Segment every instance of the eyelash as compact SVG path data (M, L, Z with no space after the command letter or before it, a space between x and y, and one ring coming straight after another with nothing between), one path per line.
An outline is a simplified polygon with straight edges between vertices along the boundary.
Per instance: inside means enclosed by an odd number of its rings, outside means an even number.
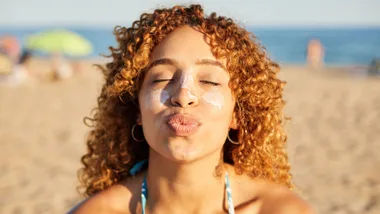
M218 86L221 84L214 82L203 80L200 82L207 84L209 84L214 86Z
M199 81L205 84L209 84L214 86L218 86L220 85L219 83L203 80L201 81ZM171 82L174 80L172 79L157 79L159 80L154 80L153 83L167 82Z
M154 80L153 83L167 82L170 82L174 80L172 79L157 79L159 80Z

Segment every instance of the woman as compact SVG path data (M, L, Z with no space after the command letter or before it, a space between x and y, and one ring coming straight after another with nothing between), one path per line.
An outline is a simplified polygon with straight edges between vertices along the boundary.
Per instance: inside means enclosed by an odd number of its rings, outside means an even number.
M238 26L230 19L212 14L206 18L200 5L192 5L188 7L176 6L169 9L159 9L150 14L145 14L129 28L116 27L115 32L120 48L111 48L113 61L109 63L104 71L106 81L99 98L97 112L92 120L94 128L87 139L88 153L82 157L84 167L79 174L88 199L74 209L73 213L291 213L312 213L307 204L288 189L292 187L288 160L284 147L286 136L281 127L283 106L282 93L284 83L277 79L278 65L272 62L250 34Z

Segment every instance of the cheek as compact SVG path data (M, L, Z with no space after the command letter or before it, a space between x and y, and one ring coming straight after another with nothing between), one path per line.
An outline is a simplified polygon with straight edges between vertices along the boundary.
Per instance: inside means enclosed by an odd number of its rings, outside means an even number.
M145 97L144 103L145 105L144 107L147 109L154 110L158 110L162 108L165 104L169 98L169 93L165 90L156 90L149 93Z
M162 126L160 119L158 119L157 115L159 115L165 107L165 106L170 98L169 94L166 90L158 89L160 90L155 90L147 93L140 97L141 101L141 109L143 129L147 140L150 140L150 142L154 142L154 138L156 137L157 132L160 128L161 124Z
M206 92L202 95L202 99L207 103L217 109L220 110L222 109L225 103L225 99L223 94L219 92L214 92L210 91L212 92Z

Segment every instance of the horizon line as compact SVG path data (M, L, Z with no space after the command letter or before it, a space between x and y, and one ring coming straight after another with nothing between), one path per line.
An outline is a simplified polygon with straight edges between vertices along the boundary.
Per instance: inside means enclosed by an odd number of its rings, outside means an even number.
M335 28L346 29L350 29L373 28L380 28L380 24L359 24L361 25L353 24L241 24L237 24L247 29L252 28L267 29L274 28L279 29L286 28L297 29L301 28L306 29L304 28L323 29ZM0 29L21 29L42 28L65 28L78 29L76 28L85 29L106 29L113 28L117 26L124 26L128 28L132 23L127 24L129 25L119 25L121 24L110 25L80 24L59 24L55 25L51 24L33 25L0 25Z

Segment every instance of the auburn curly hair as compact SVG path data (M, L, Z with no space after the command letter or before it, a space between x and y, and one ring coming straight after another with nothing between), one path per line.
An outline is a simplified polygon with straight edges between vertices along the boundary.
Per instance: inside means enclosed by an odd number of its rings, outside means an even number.
M98 105L92 118L85 118L85 122L91 122L93 128L89 134L87 141L88 152L80 159L84 166L78 173L79 178L85 195L90 196L130 176L128 171L137 162L148 158L150 148L146 142L136 142L131 135L131 128L135 124L139 110L137 96L147 68L150 62L150 55L155 46L174 30L185 25L196 27L208 37L209 44L215 57L219 59L225 59L230 76L230 81L229 85L236 100L236 106L234 110L238 118L238 130L236 134L240 145L225 143L223 149L223 161L233 165L238 174L244 173L252 177L265 179L292 188L290 169L287 154L284 147L287 139L286 134L283 130L283 107L285 103L282 96L285 83L277 78L279 65L271 61L263 48L257 41L255 36L236 24L232 19L220 16L215 13L205 16L202 8L200 5L176 6L164 9L157 9L152 13L145 13L128 28L117 26L114 31L119 47L110 47L112 61L104 67L100 66L104 74L105 82L98 100Z

